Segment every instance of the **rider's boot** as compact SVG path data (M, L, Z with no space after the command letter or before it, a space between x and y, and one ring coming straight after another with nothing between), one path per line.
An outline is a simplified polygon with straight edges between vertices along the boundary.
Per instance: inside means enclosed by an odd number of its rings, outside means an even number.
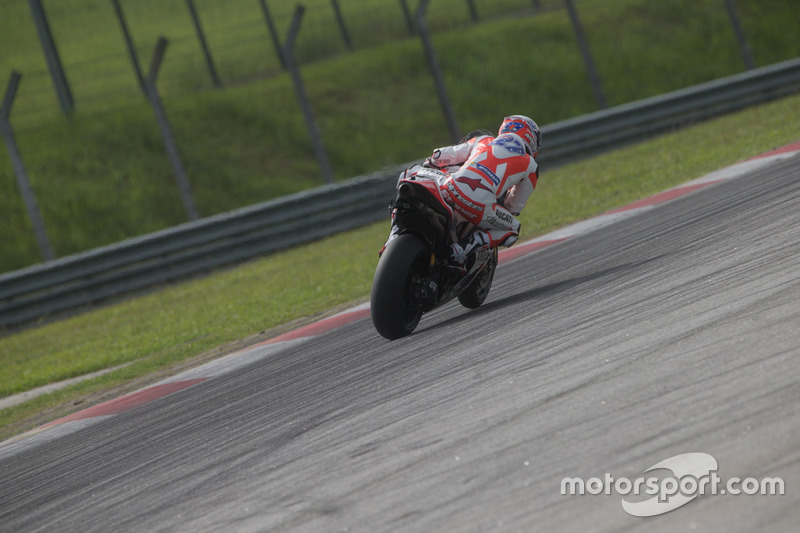
M450 249L450 260L451 266L458 269L462 275L467 273L471 265L467 265L468 259L474 259L475 253L489 248L490 239L488 234L482 230L476 230L467 237L456 243L451 244Z

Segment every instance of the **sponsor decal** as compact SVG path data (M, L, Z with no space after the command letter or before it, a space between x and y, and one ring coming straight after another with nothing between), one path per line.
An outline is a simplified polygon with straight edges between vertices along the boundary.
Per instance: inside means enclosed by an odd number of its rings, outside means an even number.
M494 214L487 214L483 219L484 222L490 224L494 229L509 230L508 225L499 220Z
M457 199L458 202L463 204L477 211L483 211L484 207L483 205L477 204L461 194L457 187L455 187L452 181L448 183L448 190L453 197Z
M532 146L535 146L535 139L534 135L530 132L528 132L524 135L529 142Z
M470 166L480 171L489 179L496 185L499 185L501 180L496 174L483 164L475 162L471 162Z
M484 217L484 221L490 224L495 228L499 229L506 230L513 228L514 224L514 218L510 215L508 213L504 213L500 211L494 211L493 213L489 213Z
M456 178L455 181L465 184L469 187L474 191L478 189L483 189L491 192L490 188L483 184L483 180L476 178L470 178L461 176L463 177Z
M509 213L499 210L495 210L495 214L499 220L504 222L510 225L513 224L514 219Z

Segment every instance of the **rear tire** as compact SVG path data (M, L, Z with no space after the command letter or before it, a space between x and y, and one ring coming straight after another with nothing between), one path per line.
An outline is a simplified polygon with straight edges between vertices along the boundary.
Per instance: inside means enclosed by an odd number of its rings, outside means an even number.
M498 260L498 250L495 248L493 257L488 266L458 297L460 303L466 308L473 309L480 307L487 297L492 284Z
M422 315L422 302L418 300L417 287L430 259L426 245L416 236L411 234L403 234L391 241L380 258L373 281L370 306L373 324L378 332L387 339L394 340L410 334L417 326Z

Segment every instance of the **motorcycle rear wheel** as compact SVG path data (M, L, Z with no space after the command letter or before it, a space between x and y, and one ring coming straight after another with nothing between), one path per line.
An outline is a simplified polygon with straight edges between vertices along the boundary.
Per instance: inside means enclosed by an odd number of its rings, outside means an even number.
M391 241L380 258L373 281L370 304L372 321L377 331L390 341L411 334L417 326L423 314L419 286L430 259L429 253L424 243L416 235L404 234Z

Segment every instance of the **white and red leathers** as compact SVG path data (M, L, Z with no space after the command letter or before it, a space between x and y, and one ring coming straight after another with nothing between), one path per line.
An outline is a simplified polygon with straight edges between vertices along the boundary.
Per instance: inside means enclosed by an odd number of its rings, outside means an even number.
M528 154L520 137L510 132L494 137L488 135L477 137L461 144L437 149L425 163L451 174L450 178L445 181L444 197L462 216L480 229L484 230L490 247L511 246L519 237L520 223L516 217L525 206L537 183L538 177L538 165L534 157ZM482 232L476 232L476 239L483 240Z

